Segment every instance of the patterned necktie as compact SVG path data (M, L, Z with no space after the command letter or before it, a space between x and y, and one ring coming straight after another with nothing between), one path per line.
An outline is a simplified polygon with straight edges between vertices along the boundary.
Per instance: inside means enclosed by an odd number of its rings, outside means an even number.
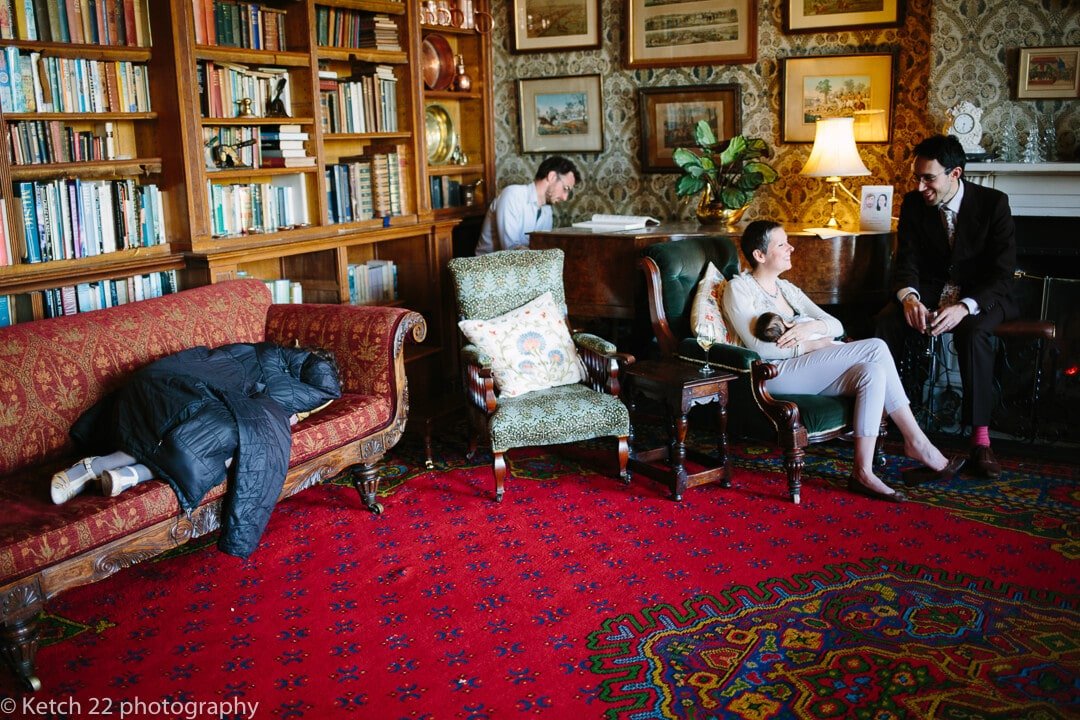
M941 210L947 235L948 243L950 250L954 247L956 224L956 212L950 208L943 205ZM959 287L949 280L944 285L939 301L939 308L943 308L956 303L959 297Z
M947 236L950 249L953 247L955 238L956 222L956 212L950 208L942 206L941 211L944 221L944 225L947 232Z

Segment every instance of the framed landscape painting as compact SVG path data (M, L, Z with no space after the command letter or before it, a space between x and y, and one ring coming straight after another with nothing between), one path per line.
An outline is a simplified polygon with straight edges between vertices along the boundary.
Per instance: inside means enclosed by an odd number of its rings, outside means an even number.
M858 117L865 114L884 116L885 123L856 123L856 140L860 142L888 142L891 132L894 55L886 53L852 55L785 58L782 62L782 98L781 107L782 141L792 143L813 142L816 128L816 120L823 117Z
M902 23L903 7L903 0L782 0L783 12L783 28L785 33L818 32L836 30L891 27L897 27Z
M639 90L639 107L641 127L641 170L648 173L681 172L671 157L677 147L695 147L695 127L700 120L707 120L718 140L728 139L741 132L741 87L736 84L648 88Z
M1050 47L1020 48L1019 61L1017 95L1017 99L1066 99L1080 97L1080 46Z
M578 152L601 152L603 148L603 133L601 103L601 75L526 79L518 80L519 113L521 128L522 151L527 153Z
M631 68L734 63L750 63L756 59L756 2L752 0L627 0L626 19L626 66Z
M513 0L512 5L511 51L516 53L533 52L549 52L554 50L599 48L601 44L599 21L599 10L600 0Z

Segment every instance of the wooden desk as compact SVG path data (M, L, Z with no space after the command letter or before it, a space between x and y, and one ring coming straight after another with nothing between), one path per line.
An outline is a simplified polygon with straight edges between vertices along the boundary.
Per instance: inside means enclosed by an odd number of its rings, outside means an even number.
M566 255L564 282L569 315L578 317L627 319L639 317L643 311L644 281L637 264L643 248L654 243L674 241L691 236L712 236L729 238L737 248L743 227L711 227L690 223L668 223L643 229L602 233L580 228L566 228L530 234L530 247L535 249L560 248ZM819 305L876 305L875 310L886 301L895 247L895 233L865 234L853 233L826 240L802 231L802 226L785 226L794 249L793 268L783 276L797 285Z

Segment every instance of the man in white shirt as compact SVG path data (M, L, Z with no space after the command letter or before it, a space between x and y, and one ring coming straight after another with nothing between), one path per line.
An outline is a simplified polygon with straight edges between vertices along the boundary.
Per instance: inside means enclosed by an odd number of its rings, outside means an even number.
M485 216L475 254L482 255L501 250L529 248L528 234L536 230L550 230L552 226L552 205L571 198L575 185L581 180L580 173L572 161L560 156L553 156L544 160L539 167L532 183L508 186L492 201Z

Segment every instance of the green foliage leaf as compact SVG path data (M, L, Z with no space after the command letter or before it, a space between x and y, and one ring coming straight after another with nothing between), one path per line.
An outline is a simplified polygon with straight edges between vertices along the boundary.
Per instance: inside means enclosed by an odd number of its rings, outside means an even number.
M686 196L693 195L703 190L706 186L706 182L703 178L690 175L682 175L677 182L676 192L678 196Z
M739 208L749 203L752 197L752 193L728 187L721 191L720 198L725 207L734 209Z
M759 176L760 178L759 184L769 184L777 181L779 176L776 170L770 165L763 162L756 161L748 162L744 167L744 173Z
M673 151L673 160L677 166L686 170L688 166L699 165L699 157L694 153L684 148L678 148Z
M720 155L720 163L723 165L728 165L741 160L744 156L747 145L746 140L742 135L738 135L730 139L730 140Z
M704 148L708 148L716 144L717 140L709 124L706 120L699 120L695 129L695 139L698 145Z

